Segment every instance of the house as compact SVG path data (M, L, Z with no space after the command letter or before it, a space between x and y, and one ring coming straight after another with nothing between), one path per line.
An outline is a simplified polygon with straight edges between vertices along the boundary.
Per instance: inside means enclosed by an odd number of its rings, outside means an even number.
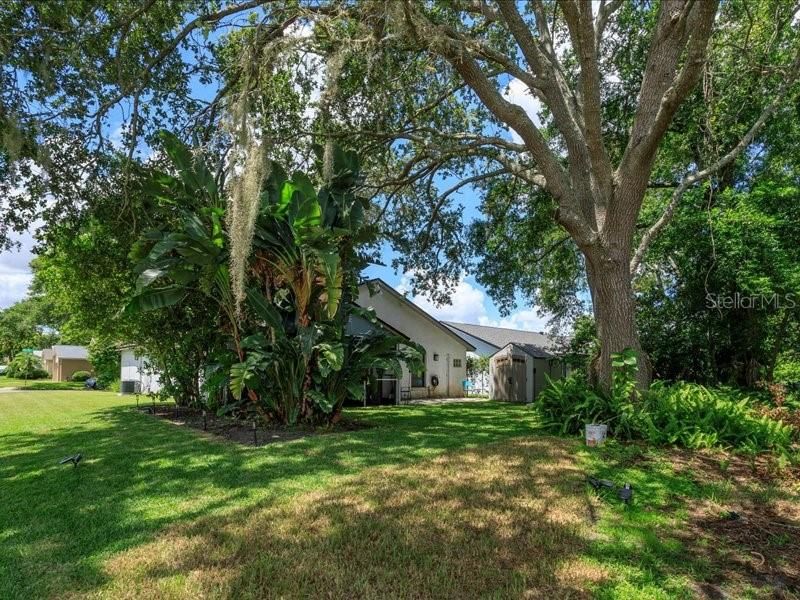
M394 403L404 399L463 397L466 374L466 352L475 350L474 346L462 336L427 313L382 280L373 279L360 286L357 304L364 308L373 308L381 326L421 346L424 352L424 372L412 373L404 366L401 378L397 379L391 374L378 373L368 392L370 400L377 403ZM357 319L349 324L350 331L357 331L360 325Z
M121 359L120 390L123 394L154 394L161 390L161 384L158 373L146 356L138 354L132 346L122 346L120 350Z
M558 356L559 339L540 332L518 330L452 322L443 323L476 347L475 355L490 358L488 374L483 379L488 380L488 391L491 399L522 402L534 402L541 390L547 386L547 378L558 379L566 376L568 371L565 364Z
M78 371L85 371L92 372L93 368L89 360L89 353L87 348L83 346L69 345L55 345L48 349L42 350L42 356L41 356L43 367L48 373L53 381L69 381L74 373Z

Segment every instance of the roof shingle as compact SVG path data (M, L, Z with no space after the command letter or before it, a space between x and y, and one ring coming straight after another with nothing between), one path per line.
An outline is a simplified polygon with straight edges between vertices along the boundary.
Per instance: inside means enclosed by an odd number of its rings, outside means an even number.
M89 354L87 348L83 346L71 345L54 345L52 348L56 357L63 359L81 359L88 360Z
M533 356L539 358L552 358L559 344L558 338L539 332L528 331L444 321L446 325L482 340L500 349L510 343L514 343Z

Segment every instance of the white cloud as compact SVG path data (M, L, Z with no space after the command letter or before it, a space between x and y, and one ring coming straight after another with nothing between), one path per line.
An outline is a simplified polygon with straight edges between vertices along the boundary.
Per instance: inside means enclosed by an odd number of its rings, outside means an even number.
M505 99L521 107L528 115L537 127L541 127L543 123L539 113L543 106L540 100L534 96L526 84L516 78L514 78L509 81L508 85L502 94ZM513 141L517 143L521 143L522 139L516 131L510 129Z
M33 275L29 272L6 272L0 263L0 309L7 308L26 297L28 288L31 282Z
M452 321L472 323L477 323L488 318L486 305L487 297L485 293L462 278L457 285L451 297L451 304L438 306L424 296L418 296L410 297L412 302L437 319L447 321ZM399 292L406 294L411 288L409 274L404 274L396 288Z
M29 265L30 261L34 258L33 249L35 244L34 235L42 225L42 220L37 220L29 224L28 231L17 235L9 232L9 236L12 241L18 243L18 248L0 252L0 309L6 308L26 297L33 275ZM27 182L24 182L11 190L10 197L14 197L27 194ZM39 177L43 172L37 164L31 163L32 177ZM0 198L0 214L8 208Z
M491 301L485 292L464 279L460 279L451 296L451 303L446 305L438 306L424 296L408 296L411 301L436 319L444 321L450 321L532 331L545 331L548 327L549 314L539 315L536 308L524 309L514 312L507 317L501 318L492 318L489 314L489 308ZM401 293L405 294L411 290L410 274L404 274L396 288Z
M548 322L552 316L546 313L539 315L536 309L522 309L511 314L507 317L494 320L480 324L519 330L534 331L546 331L549 327Z
M5 308L22 299L27 295L27 291L33 276L28 264L33 257L32 250L34 244L33 237L30 233L26 233L16 238L20 243L20 249L3 252L0 256L0 309Z

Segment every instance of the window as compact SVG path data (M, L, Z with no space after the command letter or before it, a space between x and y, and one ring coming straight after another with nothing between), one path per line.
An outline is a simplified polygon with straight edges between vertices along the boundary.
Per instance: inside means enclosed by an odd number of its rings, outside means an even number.
M433 355L433 359L434 361L438 361L439 359L439 355L438 353L434 353Z
M421 371L411 373L411 387L416 388L425 388L426 372L424 367L425 363L425 355L423 351L422 361L423 367Z
M461 359L453 359L453 366L454 368L458 368L462 367L462 363Z

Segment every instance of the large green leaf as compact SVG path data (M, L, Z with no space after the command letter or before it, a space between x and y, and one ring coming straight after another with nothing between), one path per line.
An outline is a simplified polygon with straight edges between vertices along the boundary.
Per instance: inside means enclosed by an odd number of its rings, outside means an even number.
M133 314L144 311L156 310L177 304L185 298L187 291L177 286L168 286L159 288L148 288L141 293L133 297L126 307L126 312Z
M342 295L342 288L343 274L340 268L340 258L337 252L319 253L320 265L324 279L324 283L326 295L325 308L327 317L331 319L335 316L338 310Z
M146 287L166 274L166 269L150 268L142 272L137 279L136 284L136 289L138 291Z
M255 316L262 320L280 337L284 336L282 317L277 307L270 303L258 288L249 287L246 292L248 305L253 312Z
M336 400L328 395L318 390L312 390L314 389L308 391L308 395L314 403L323 413L327 414L331 413L336 403Z
M217 194L216 183L212 174L208 169L198 150L193 151L176 136L169 131L160 131L159 135L164 149L178 171L180 177L183 182L187 192L192 195L202 194L215 202Z
M246 384L245 381L248 376L248 364L244 362L233 364L230 368L230 389L236 399L240 399Z
M352 382L348 383L346 387L347 391L352 399L359 402L363 401L366 395L366 391L363 383L359 381L357 382Z
M320 374L324 379L332 372L341 370L344 360L344 346L340 343L324 343L317 346L318 354L318 366Z

